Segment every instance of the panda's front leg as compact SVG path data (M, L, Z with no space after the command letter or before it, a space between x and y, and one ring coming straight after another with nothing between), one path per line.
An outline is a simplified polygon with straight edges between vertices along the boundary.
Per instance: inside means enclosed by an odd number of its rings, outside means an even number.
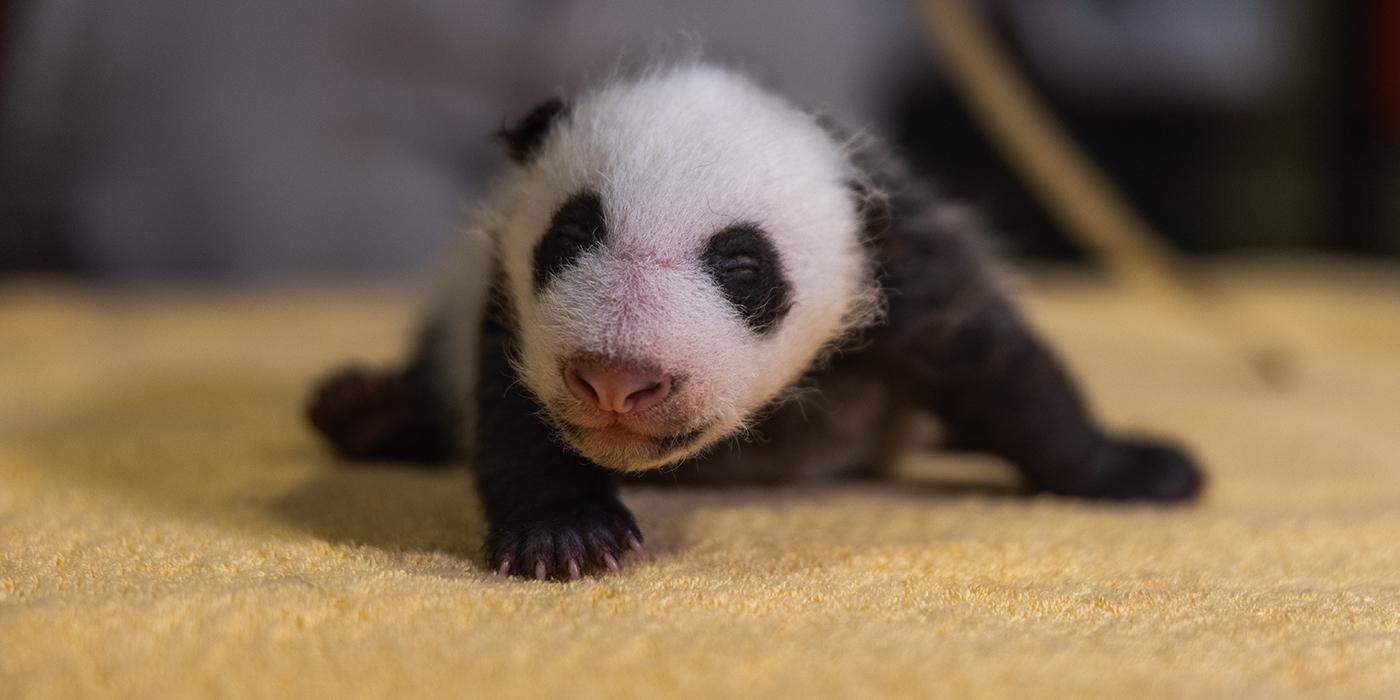
M508 338L488 332L484 339L479 386L477 438L473 464L480 496L489 525L486 550L489 565L499 573L542 579L576 579L586 574L618 570L624 551L641 551L642 536L630 511L621 503L614 480L607 471L560 445L539 415L539 408L518 382L507 358Z

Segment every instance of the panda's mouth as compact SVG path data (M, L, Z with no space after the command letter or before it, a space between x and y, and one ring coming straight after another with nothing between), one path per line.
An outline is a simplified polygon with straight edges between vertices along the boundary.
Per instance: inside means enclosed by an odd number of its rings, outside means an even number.
M597 439L622 444L648 445L657 447L669 452L688 446L700 438L708 429L708 425L676 432L654 434L631 428L618 421L614 421L601 427L585 426L569 422L562 422L563 429L572 437Z
M623 454L650 462L662 462L682 457L681 453L693 447L710 429L710 424L664 433L645 432L616 421L602 426L586 426L566 421L558 421L564 439L586 455L611 456ZM627 469L623 463L612 464L613 459L602 459L604 466ZM633 459L622 460L629 463Z
M601 428L587 428L580 426L570 425L576 432L594 438L621 443L641 443L650 444L655 442L659 437L628 428L621 424L615 422Z

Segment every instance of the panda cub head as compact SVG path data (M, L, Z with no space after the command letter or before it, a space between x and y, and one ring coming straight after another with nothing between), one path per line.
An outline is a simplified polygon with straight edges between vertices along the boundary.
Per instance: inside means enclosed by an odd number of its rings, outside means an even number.
M496 200L493 227L505 294L518 336L514 366L561 439L587 458L611 469L637 471L676 462L741 429L757 411L776 400L834 341L873 317L876 295L853 184L859 177L839 143L809 115L729 70L685 64L602 86L570 103L550 101L503 135L519 167Z

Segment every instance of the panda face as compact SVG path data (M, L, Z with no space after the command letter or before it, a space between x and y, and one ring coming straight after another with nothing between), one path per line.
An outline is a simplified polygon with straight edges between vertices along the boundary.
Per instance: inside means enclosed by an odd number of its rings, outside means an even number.
M516 369L563 441L594 462L619 470L641 470L677 461L740 429L809 367L822 349L870 313L874 296L846 164L838 144L808 116L735 75L710 67L689 65L591 92L557 117L509 186L498 220L498 248L519 333Z

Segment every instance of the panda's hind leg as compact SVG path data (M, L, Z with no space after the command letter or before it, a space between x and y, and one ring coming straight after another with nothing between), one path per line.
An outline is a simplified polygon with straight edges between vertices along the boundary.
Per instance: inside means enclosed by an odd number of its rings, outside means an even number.
M898 293L891 298L888 326L879 344L891 384L902 388L915 404L935 414L959 444L1001 456L1016 466L1034 490L1091 498L1118 500L1180 501L1197 496L1204 484L1203 472L1187 451L1169 443L1104 433L1058 359L991 279L986 259L972 242L974 232L965 227L929 225L927 217L892 230L886 259L888 276Z
M407 461L428 464L444 462L452 456L452 445L439 403L431 392L413 372L392 368L372 368L361 365L350 365L330 373L317 384L306 407L307 420L346 457L357 460Z

